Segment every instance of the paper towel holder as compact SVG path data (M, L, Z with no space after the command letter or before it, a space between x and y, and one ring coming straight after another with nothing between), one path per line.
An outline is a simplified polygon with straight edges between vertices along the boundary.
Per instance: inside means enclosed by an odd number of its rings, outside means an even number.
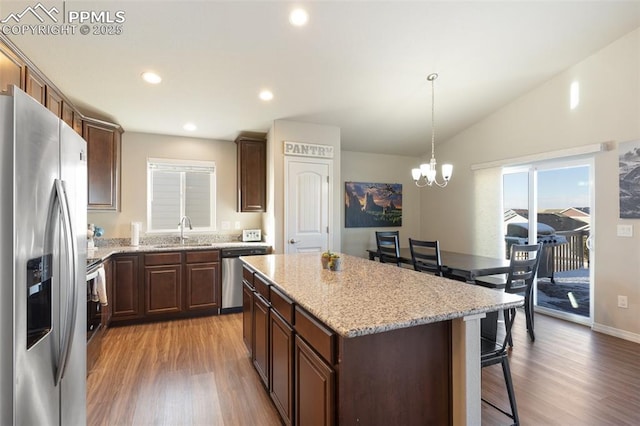
M141 222L131 222L131 241L130 245L135 247L139 245L139 241L141 225Z

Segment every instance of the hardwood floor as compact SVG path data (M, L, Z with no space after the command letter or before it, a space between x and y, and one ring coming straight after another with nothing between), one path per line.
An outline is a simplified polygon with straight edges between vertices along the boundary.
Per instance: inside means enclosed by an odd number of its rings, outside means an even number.
M535 314L536 342L530 342L526 333L523 311L519 309L514 327L514 346L510 355L510 363L521 425L598 425L640 425L640 344L634 343L592 331L587 327L542 315ZM495 403L507 411L509 406L501 367L498 365L482 369L482 397ZM510 419L483 402L482 407L482 425L510 425Z
M242 314L227 315L111 328L106 332L101 355L87 380L88 425L261 425L281 425L280 419L257 375L250 361L242 340Z
M279 417L250 362L241 337L241 314L228 315L114 328L108 330L103 342L103 353L88 378L88 425L280 425ZM586 327L536 314L536 342L529 342L524 328L524 315L519 311L514 331L514 346L510 360L517 401L522 425L640 425L640 345L591 331ZM507 409L508 403L500 366L482 369L483 396ZM509 419L486 404L482 404L482 425L509 425Z

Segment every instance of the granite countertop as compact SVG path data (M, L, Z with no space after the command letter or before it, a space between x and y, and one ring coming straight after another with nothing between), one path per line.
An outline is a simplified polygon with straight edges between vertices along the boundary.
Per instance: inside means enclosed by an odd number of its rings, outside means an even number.
M119 254L151 252L179 251L188 250L205 250L231 248L250 247L270 247L269 244L262 242L213 242L211 243L197 243L193 245L185 244L186 245L176 244L156 244L133 246L113 246L99 247L92 249L88 249L87 256L88 259L99 259L104 261L112 255Z
M523 297L407 269L342 254L342 270L336 272L322 269L319 253L285 255L279 254L240 258L247 264L282 290L302 307L344 337L354 337L424 324L454 319L470 315L495 311L523 305Z

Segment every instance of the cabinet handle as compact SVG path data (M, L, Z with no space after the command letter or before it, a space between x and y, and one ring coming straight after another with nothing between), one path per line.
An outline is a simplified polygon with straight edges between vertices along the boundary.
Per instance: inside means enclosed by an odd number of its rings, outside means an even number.
M295 238L291 238L289 241L290 244L295 244L299 242L300 241L293 239Z

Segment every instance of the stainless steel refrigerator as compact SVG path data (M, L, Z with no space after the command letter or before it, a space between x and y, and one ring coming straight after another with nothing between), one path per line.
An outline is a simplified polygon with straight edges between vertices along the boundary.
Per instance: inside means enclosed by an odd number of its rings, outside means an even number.
M13 86L11 95L0 95L0 388L0 425L81 425L86 423L86 209L87 193L86 142L65 123L18 88Z

